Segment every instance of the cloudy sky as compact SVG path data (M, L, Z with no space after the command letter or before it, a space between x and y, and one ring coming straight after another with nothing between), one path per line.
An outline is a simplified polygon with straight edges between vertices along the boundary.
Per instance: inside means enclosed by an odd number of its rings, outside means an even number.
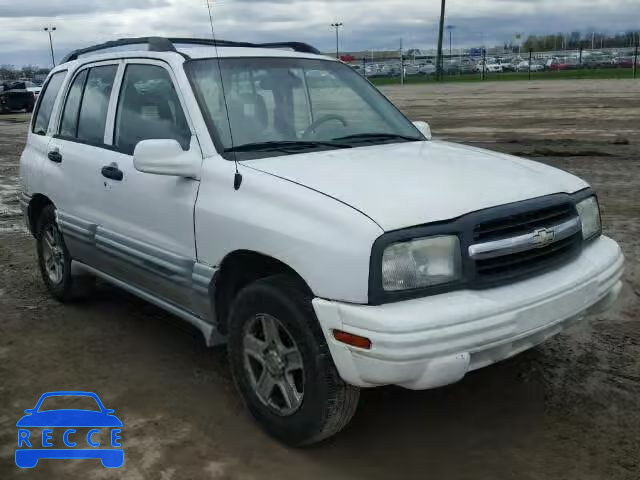
M438 0L212 0L216 33L220 38L252 41L303 40L329 52L335 48L334 30L328 25L338 19L345 24L341 34L341 50L397 49L401 36L406 47L431 48L435 45L440 4ZM157 35L174 36L210 36L206 0L0 0L0 64L21 64L32 63L46 65L50 62L48 38L42 27L52 24L58 28L53 37L56 55L59 59L71 49L121 37ZM533 34L578 30L585 32L594 30L612 33L632 29L640 29L640 0L447 0L447 23L455 26L453 37L454 46L491 45L513 39L516 33Z

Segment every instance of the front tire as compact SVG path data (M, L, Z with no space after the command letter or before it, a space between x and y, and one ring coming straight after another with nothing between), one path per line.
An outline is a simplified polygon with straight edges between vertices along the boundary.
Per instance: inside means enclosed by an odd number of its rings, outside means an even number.
M72 275L71 260L72 260L56 221L55 209L54 205L48 205L42 211L37 222L36 237L38 261L41 274L47 289L53 297L62 302L72 301L84 296L90 291L95 279L91 277L78 277Z
M355 413L359 397L359 389L344 382L338 374L311 304L312 296L299 280L289 275L278 275L254 282L241 291L234 302L230 316L228 352L234 381L251 414L266 431L282 442L292 446L303 446L318 442L337 433L347 425Z

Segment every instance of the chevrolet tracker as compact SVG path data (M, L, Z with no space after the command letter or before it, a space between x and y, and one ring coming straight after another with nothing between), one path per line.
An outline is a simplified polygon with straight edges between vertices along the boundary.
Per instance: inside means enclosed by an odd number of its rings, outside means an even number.
M346 65L301 42L262 44L154 37L119 40L73 52L51 72L38 101L21 163L21 201L29 228L36 238L40 271L51 294L62 302L78 297L97 276L163 308L198 327L209 346L226 342L234 381L250 412L269 433L291 445L310 445L342 430L356 411L360 388L390 385L425 390L457 382L470 372L529 349L593 312L602 311L616 299L622 286L623 256L617 243L602 234L597 194L584 181L556 168L516 157L433 139L426 122L411 122L370 83Z

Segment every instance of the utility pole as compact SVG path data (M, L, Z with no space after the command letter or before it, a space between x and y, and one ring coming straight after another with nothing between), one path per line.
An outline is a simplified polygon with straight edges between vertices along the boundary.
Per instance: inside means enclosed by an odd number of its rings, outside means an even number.
M338 59L340 58L339 53L339 28L343 26L343 22L335 22L337 23L332 23L331 26L335 28L336 34L336 58Z
M52 40L52 32L57 30L57 27L53 26L49 26L44 28L44 30L48 33L50 44L50 49L52 61L52 68L56 67L54 52Z
M444 24L446 4L446 0L441 0L441 9L439 25L438 43L437 52L437 77L439 80L443 80L443 63L442 52L443 44Z
M400 69L401 81L401 85L404 85L404 76L405 78L404 71L404 66L403 45L403 40L401 37L400 42Z
M633 78L636 79L637 77L638 57L638 53L640 41L640 34L639 37L635 44L634 54L633 71Z

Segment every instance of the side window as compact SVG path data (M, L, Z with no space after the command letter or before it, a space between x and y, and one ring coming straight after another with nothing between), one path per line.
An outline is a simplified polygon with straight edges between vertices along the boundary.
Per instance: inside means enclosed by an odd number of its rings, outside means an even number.
M86 82L81 104L78 125L77 139L94 144L103 144L104 140L106 122L110 97L117 70L117 65L95 67L90 69Z
M191 133L170 76L164 68L153 65L131 65L127 66L123 80L116 117L114 139L115 146L121 151L127 154L132 154L138 142L149 139L176 139L186 151L189 148Z
M83 70L75 78L67 96L60 126L59 135L63 137L75 138L77 136L78 114L83 91L87 76L88 70Z
M41 97L35 116L35 120L33 124L33 133L40 135L46 135L47 130L52 113L55 101L57 97L67 72L63 71L54 74L44 88Z

